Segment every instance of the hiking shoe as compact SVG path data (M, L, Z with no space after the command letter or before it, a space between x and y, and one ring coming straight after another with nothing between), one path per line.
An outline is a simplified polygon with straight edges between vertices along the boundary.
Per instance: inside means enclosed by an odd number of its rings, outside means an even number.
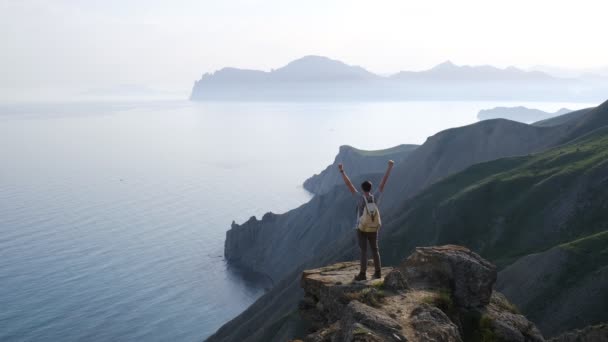
M354 280L357 281L362 281L367 279L366 276L366 274L362 273L360 273L354 277Z
M373 276L374 279L380 279L381 277L381 273L380 271L376 271Z

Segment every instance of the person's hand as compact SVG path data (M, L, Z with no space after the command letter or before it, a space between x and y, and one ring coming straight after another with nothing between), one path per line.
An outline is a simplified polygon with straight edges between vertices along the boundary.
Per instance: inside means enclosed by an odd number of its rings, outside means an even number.
M338 165L339 172L340 170L342 173L343 169L343 165L344 164L340 163Z
M393 160L389 160L388 163L388 167L391 168L394 166L394 162Z

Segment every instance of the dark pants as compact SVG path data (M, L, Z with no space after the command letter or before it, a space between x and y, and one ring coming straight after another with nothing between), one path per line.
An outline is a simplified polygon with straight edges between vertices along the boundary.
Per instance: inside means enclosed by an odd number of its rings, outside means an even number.
M369 240L369 242L374 263L375 271L380 273L381 267L380 258L378 246L378 232L364 232L357 230L358 239L359 245L361 251L360 262L360 273L365 273L367 269L367 244Z

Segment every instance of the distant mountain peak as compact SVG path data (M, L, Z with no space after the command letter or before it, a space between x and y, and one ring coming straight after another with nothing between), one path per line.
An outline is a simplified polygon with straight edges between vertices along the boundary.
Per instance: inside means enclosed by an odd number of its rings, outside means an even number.
M527 72L512 66L503 69L488 65L458 65L448 60L427 70L415 72L409 71L403 71L391 76L392 79L403 80L450 81L541 81L554 80L551 76L538 72Z
M437 65L430 70L444 70L457 68L460 66L458 66L451 61L450 60L446 60L446 61Z
M498 71L516 73L526 73L525 71L514 66L509 66L503 69L490 65L458 65L449 60L445 61L431 68L429 71L443 71L464 70L462 69L471 70Z
M276 69L279 70L289 68L304 66L306 67L310 66L312 67L325 66L323 65L330 66L342 66L346 67L349 66L340 61L329 58L324 56L314 55L308 55L295 60L290 62L282 68Z
M324 56L312 55L308 55L290 62L286 65L272 72L273 76L281 80L301 81L314 80L339 81L342 80L366 80L378 78L378 76L370 72L359 66L349 65L341 61L332 59Z
M319 55L307 55L300 58L296 59L289 63L289 64L293 63L311 61L329 61L336 62L337 60L332 59L328 57Z

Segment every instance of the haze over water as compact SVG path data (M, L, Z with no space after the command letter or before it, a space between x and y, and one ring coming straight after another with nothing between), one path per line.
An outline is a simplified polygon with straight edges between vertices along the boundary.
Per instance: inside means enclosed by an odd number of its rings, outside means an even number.
M224 236L233 219L239 223L268 211L285 212L309 200L300 183L332 162L340 145L348 144L363 149L381 149L404 143L423 143L427 137L443 129L474 123L478 110L500 106L524 105L552 112L563 107L577 110L594 104L475 102L314 103L194 103L179 101L130 103L0 104L0 309L0 341L112 341L135 340L160 341L200 341L255 301L264 291L264 282L248 282L227 268L223 258Z

